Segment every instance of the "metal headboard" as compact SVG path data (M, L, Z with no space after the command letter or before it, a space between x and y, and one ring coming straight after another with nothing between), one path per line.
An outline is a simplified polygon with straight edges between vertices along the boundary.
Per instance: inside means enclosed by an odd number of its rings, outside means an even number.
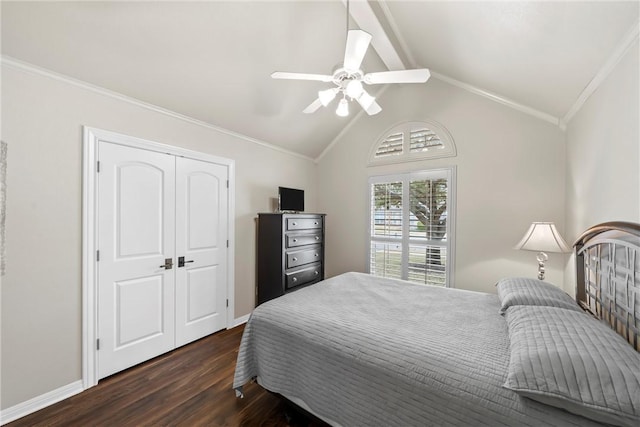
M636 350L640 351L640 224L625 222L608 222L593 226L580 236L574 245L576 257L577 279L576 300L583 308L610 325L614 330L625 338Z

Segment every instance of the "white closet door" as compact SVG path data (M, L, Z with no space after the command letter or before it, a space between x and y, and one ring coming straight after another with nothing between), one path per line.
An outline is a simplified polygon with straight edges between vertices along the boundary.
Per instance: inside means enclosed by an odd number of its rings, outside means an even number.
M97 148L101 171L97 174L98 190L98 236L99 260L97 264L98 276L98 378L102 378L173 349L175 336L174 295L175 266L165 266L165 259L174 260L175 240L175 156L104 142L100 142Z
M182 256L185 265L176 267L176 346L180 346L210 334L226 327L227 281L227 234L228 190L227 186L228 170L227 166L179 157L176 161L176 252L177 264Z

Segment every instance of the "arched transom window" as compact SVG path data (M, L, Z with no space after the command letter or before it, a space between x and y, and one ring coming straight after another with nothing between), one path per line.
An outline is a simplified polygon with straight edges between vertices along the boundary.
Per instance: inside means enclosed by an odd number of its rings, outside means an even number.
M452 157L456 155L456 149L452 137L444 127L433 121L425 121L423 122L405 122L395 126L383 133L374 146L369 159L369 165L403 162L433 158Z

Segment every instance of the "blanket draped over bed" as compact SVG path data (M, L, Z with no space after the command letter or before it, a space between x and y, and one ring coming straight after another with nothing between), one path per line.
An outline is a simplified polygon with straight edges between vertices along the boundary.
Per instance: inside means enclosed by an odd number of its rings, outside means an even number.
M509 340L506 321L499 313L500 305L495 295L460 290L410 284L360 273L346 273L263 304L255 310L245 328L239 352L233 387L238 390L254 377L266 389L281 394L333 425L354 426L495 425L595 425L589 420L522 397L513 391L504 388L509 360Z

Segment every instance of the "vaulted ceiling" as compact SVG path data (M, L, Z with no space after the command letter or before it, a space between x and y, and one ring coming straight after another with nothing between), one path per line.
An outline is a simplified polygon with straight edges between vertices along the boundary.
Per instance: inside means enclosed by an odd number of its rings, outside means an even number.
M92 2L1 2L3 62L30 65L94 85L307 157L317 158L360 110L355 105L349 118L336 117L334 105L310 115L301 113L328 84L319 82L274 80L269 77L274 70L330 74L343 58L346 33L346 8L343 0L322 1ZM373 34L373 40L362 67L367 72L420 67L429 68L434 77L536 114L550 122L567 120L582 93L626 40L638 34L639 8L638 1L562 1L540 2L518 1L350 1L350 28L361 28ZM384 92L378 100L384 111ZM372 95L381 88L372 87Z

